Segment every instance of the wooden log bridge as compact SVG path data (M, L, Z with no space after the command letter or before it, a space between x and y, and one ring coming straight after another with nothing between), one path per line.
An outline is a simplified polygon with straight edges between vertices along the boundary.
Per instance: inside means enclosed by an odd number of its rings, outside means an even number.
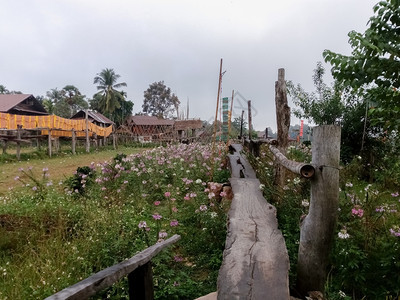
M289 268L289 260L285 243L282 233L278 228L275 207L268 203L260 191L260 183L250 165L241 154L242 146L234 143L230 148L235 152L228 156L232 173L231 184L234 195L229 213L228 231L222 264L219 273L217 299L256 299L269 300L290 299L288 272Z

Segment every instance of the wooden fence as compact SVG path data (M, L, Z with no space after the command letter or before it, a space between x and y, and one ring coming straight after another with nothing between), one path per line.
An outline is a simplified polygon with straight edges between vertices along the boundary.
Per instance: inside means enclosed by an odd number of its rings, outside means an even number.
M153 278L151 260L155 256L165 248L175 243L180 239L180 235L175 235L170 238L162 242L156 244L148 248L129 259L101 271L53 295L46 298L45 300L60 300L62 299L77 300L87 299L102 290L107 288L124 277L128 276L129 294L129 299L140 300L150 300L154 298Z
M269 148L275 158L275 184L282 193L286 180L286 169L311 181L311 190L309 212L300 225L300 237L297 267L297 283L296 290L300 296L305 296L311 291L319 291L323 293L327 277L329 254L332 246L336 223L339 200L339 171L340 149L340 126L330 125L313 127L312 158L311 163L303 163L291 161L284 156L288 145L288 132L290 124L290 109L287 104L286 90L284 76L284 70L280 69L278 73L278 80L276 84L276 114L278 126L277 141L256 141L246 140L244 144L254 156L259 156L259 148L262 143L270 143Z

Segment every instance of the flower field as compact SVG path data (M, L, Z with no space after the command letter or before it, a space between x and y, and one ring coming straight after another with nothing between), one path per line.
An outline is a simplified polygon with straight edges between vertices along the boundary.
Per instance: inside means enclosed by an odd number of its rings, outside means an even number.
M97 272L132 256L149 246L177 233L183 237L177 244L159 254L153 261L155 292L156 299L192 299L216 290L216 281L224 247L226 231L226 212L229 205L225 193L217 182L226 182L229 176L225 159L225 147L218 147L212 156L211 147L197 144L160 147L132 155L117 154L112 161L79 167L75 173L61 181L54 181L46 166L39 171L28 167L21 169L15 179L22 188L12 190L0 199L0 299L42 299ZM95 297L99 298L122 299L127 298L126 282L122 281Z

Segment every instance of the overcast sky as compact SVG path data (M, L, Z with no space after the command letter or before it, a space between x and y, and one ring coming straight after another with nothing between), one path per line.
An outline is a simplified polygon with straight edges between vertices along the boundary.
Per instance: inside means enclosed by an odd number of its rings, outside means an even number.
M322 61L322 51L327 49L344 54L351 54L347 34L352 30L363 32L378 0L289 0L268 1L206 0L201 1L179 0L107 0L1 0L0 17L0 83L8 89L39 96L54 88L62 89L66 85L74 85L90 99L97 90L92 80L103 68L111 68L121 76L120 81L127 83L126 91L129 99L134 102L134 114L141 111L144 91L154 82L163 80L179 98L185 111L188 98L190 103L190 116L210 121L214 118L218 86L219 64L222 57L224 74L222 85L222 96L230 97L233 89L239 93L235 98L234 116L239 116L246 100L252 100L254 128L261 131L267 127L276 128L275 119L274 86L277 79L278 68L286 68L286 79L300 84L307 90L312 90L312 73L317 61ZM292 118L292 125L299 121ZM329 74L330 66L326 65Z

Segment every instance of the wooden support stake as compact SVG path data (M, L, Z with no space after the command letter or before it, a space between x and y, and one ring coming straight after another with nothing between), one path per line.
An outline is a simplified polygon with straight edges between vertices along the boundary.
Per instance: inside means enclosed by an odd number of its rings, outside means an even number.
M6 154L7 152L8 141L7 140L3 140L3 144L2 151L3 149L3 154Z
M86 151L87 153L90 152L90 140L89 136L88 121L88 111L86 108L85 112L86 130L85 128L86 140Z
M248 100L248 120L249 134L248 132L249 136L249 140L251 141L252 139L252 122L251 105L251 100Z
M243 109L241 115L240 130L240 139L242 139L243 135L243 131L244 115L244 111Z
M309 211L308 215L304 219L300 227L300 240L298 256L297 273L297 289L304 297L310 291L319 291L324 292L328 268L329 256L332 246L335 231L339 201L339 170L340 148L340 126L332 125L326 125L322 126L314 127L313 131L312 154L312 162L316 166L315 175L311 181L311 197Z
M76 152L76 133L75 129L72 129L72 152L75 156Z
M17 143L16 154L18 162L20 160L20 156L21 146L19 141ZM22 140L21 139L21 135L22 125L17 125L17 140Z
M52 155L52 145L51 138L52 140L51 135L51 130L49 127L48 132L48 154L50 158Z
M152 265L150 260L149 262L139 267L128 275L129 297L130 300L153 300L154 298L153 276L152 269Z

